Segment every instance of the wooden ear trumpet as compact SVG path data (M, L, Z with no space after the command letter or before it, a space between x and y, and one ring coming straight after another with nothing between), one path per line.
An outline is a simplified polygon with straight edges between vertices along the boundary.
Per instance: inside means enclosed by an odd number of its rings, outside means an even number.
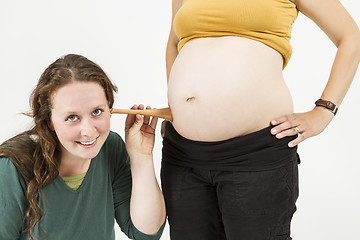
M118 114L141 114L141 115L157 117L165 119L171 121L173 120L172 114L170 108L152 109L137 110L131 109L117 109L113 108L109 110L111 114L117 113Z

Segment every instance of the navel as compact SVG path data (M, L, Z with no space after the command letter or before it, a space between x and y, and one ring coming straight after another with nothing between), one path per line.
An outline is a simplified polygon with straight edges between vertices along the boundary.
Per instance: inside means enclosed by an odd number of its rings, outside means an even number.
M196 100L196 98L194 97L190 97L186 99L186 102L192 102Z

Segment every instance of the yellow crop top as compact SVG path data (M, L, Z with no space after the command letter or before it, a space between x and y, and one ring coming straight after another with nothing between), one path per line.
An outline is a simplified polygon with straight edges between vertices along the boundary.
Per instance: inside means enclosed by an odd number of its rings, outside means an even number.
M178 51L189 41L197 38L208 37L233 36L240 36L256 40L265 44L278 51L284 57L284 69L287 64L292 54L292 48L290 44L292 25L298 15L298 11L295 4L288 0L182 0L182 5L175 16L174 21L174 30L179 39Z

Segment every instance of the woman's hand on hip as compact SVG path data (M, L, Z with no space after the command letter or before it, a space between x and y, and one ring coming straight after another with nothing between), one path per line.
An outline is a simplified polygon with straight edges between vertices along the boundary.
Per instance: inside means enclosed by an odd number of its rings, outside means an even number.
M152 151L154 146L155 138L155 131L158 119L157 117L143 116L139 114L133 115L129 114L126 119L125 126L125 141L127 150L130 155L138 153L139 154L148 155L152 155ZM139 109L143 110L145 105L140 104L139 106L135 105L130 109ZM151 107L147 106L146 109L151 109Z
M314 109L308 112L302 113L296 113L280 117L271 121L271 125L276 126L271 129L271 133L278 139L288 136L290 136L298 134L298 137L292 141L288 143L288 147L293 147L297 145L301 142L310 137L315 136L322 132L330 122L334 116L330 111L322 107L315 107Z

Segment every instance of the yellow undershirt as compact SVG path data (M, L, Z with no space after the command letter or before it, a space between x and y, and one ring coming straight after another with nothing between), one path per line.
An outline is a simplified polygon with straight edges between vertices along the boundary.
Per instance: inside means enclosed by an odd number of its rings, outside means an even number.
M84 173L72 176L67 176L61 177L66 184L67 185L72 189L75 190L77 190L80 186L85 177L87 172Z
M230 36L237 36L249 38L263 43L276 50L284 57L284 67L286 66L292 53L292 48L290 44L292 25L298 15L298 10L293 2L289 0L192 0L183 0L182 5L176 14L174 20L174 30L179 39L178 51L188 42L196 38Z

